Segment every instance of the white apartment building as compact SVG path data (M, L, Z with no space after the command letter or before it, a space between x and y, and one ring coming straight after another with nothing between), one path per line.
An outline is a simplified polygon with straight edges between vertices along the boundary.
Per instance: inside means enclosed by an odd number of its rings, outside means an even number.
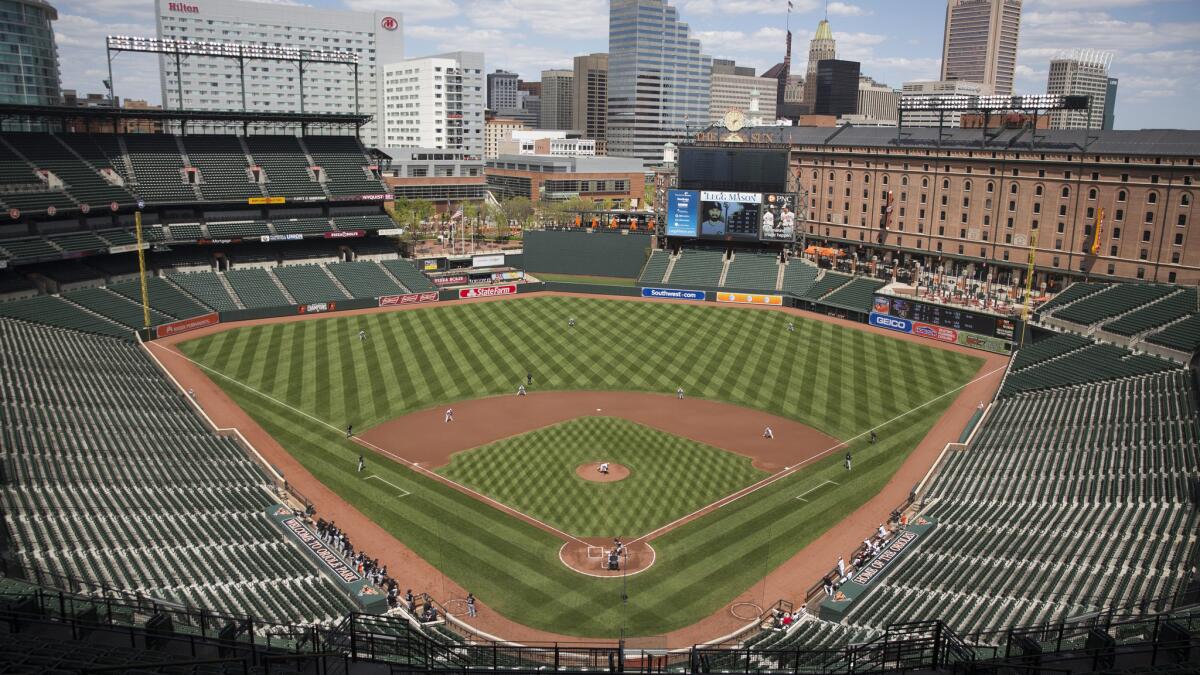
M471 155L483 156L485 148L485 89L484 56L481 52L453 52L445 54L412 59L383 65L383 119L385 146L394 148L413 147L432 149L462 150Z
M710 84L710 101L709 122L713 124L723 124L725 114L731 110L739 110L745 113L749 111L752 99L758 97L760 116L766 119L775 119L776 105L774 94L777 87L777 81L756 76L753 68L737 66L733 60L714 59ZM771 94L764 97L763 92Z
M498 145L499 155L544 155L568 157L596 157L596 140L580 138L578 133L564 130L516 129L511 131L508 137L500 141Z
M155 0L156 30L159 38L316 50L350 51L358 56L356 102L354 68L343 64L305 63L302 82L297 63L266 60L247 60L244 65L245 89L243 93L238 59L190 56L179 60L178 77L174 57L159 56L163 106L168 109L233 110L252 112L360 113L373 115L373 121L362 128L362 141L369 146L384 147L380 121L383 115L378 65L403 59L402 16L397 12L357 12L235 0Z
M911 81L903 83L900 98L902 106L905 97L917 95L955 95L978 96L985 93L983 84L960 80L936 80L932 81ZM924 127L938 127L940 119L943 127L961 127L961 113L945 113L942 119L937 111L916 111L905 113L902 120L903 126Z
M857 114L861 124L878 123L882 125L893 125L897 122L900 92L882 83L877 82L868 77L860 77Z
M1108 71L1113 56L1111 52L1088 49L1081 49L1062 55L1050 61L1046 94L1090 96L1089 110L1056 110L1050 112L1050 128L1055 129L1101 129L1104 125L1109 85Z

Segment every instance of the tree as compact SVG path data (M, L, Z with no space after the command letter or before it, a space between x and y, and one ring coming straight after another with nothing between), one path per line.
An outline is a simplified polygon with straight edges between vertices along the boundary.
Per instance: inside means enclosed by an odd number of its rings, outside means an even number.
M534 213L534 209L530 200L522 195L505 200L502 204L502 209L506 218L510 221L516 221L524 228Z

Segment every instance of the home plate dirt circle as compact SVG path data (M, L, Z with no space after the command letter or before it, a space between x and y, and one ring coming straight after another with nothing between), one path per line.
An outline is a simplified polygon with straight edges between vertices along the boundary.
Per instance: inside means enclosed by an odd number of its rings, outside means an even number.
M601 473L600 468L601 462L589 462L578 466L575 471L578 476L588 481L604 483L616 482L627 478L630 474L629 468L623 465L615 463L608 463L608 473Z
M651 545L643 541L637 541L626 546L625 551L620 558L620 567L616 570L610 570L607 565L608 555L614 543L612 538L592 537L583 539L575 539L564 543L559 552L560 561L569 568L579 573L595 577L613 577L630 576L644 571L653 565L657 555Z

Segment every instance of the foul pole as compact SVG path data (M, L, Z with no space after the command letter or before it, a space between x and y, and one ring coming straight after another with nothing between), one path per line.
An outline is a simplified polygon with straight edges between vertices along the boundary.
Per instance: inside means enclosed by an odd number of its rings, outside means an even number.
M1024 302L1022 312L1022 328L1019 346L1022 346L1024 341L1030 313L1029 309L1033 280L1036 252L1038 234L1038 230L1033 230L1031 234L1030 244L1028 256L1027 271L1025 283Z
M144 325L148 336L150 325L150 315L148 303L148 292L146 274L145 260L142 230L142 214L139 208L135 213L135 228L141 293Z

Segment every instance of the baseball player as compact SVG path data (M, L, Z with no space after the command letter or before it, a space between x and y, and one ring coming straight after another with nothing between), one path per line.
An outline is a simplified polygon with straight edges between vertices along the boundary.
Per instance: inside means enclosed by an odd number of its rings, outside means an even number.
M524 384L523 384L519 386L517 393L518 396L526 396L526 389Z
M682 387L678 387L676 392L677 396L677 399L681 400L684 399L684 390Z
M364 470L365 466L365 458L361 453L358 458L357 471L359 474Z
M358 334L358 336L360 340L360 342L364 342L366 338L366 335L365 330L360 330Z
M576 321L574 317L570 317L568 321L568 324L570 328L571 328L575 327L576 323Z
M447 408L444 414L444 422L447 423L452 422L454 419L453 412L453 408Z
M844 461L845 468L848 472L852 467L852 454L848 451L845 456Z
M766 426L763 432L763 438L769 439L773 439L773 431L770 426Z
M346 438L350 438L353 434L353 425L349 423L346 429Z

